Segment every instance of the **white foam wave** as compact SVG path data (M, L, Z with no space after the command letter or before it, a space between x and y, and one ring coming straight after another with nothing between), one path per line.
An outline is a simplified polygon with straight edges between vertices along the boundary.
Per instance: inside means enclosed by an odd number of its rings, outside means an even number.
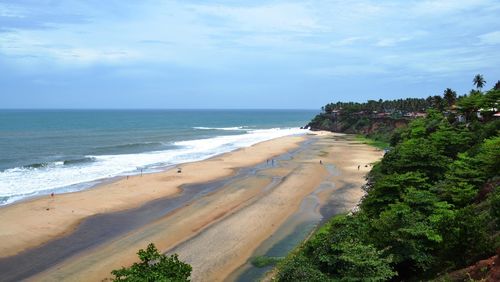
M0 205L10 203L26 197L41 194L47 194L54 191L61 192L73 191L90 187L98 180L122 175L137 174L142 169L147 172L159 167L201 160L220 154L268 140L284 136L300 134L304 134L308 131L296 128L284 129L275 128L271 129L250 130L243 134L213 137L214 138L182 141L173 144L181 147L175 149L135 154L106 155L96 156L85 156L95 161L72 166L66 166L61 162L52 163L44 167L31 168L17 167L0 172Z
M246 127L242 126L237 126L239 127L193 127L193 129L204 130L216 130L233 131L239 131L246 130Z

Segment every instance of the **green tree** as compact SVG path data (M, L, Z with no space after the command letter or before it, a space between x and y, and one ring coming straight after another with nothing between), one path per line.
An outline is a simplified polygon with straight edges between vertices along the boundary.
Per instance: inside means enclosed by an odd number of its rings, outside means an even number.
M463 207L471 203L478 193L479 187L485 180L483 171L480 168L480 164L475 159L470 157L467 154L463 153L458 155L458 158L450 164L448 171L446 172L444 181L437 185L436 189L441 199L448 201L458 207Z
M483 108L481 113L485 121L489 121L493 119L493 115L498 111L498 108L500 104L500 89L498 90L492 89L483 95L482 102L482 108Z
M458 107L459 105L459 110L465 115L468 121L477 119L475 114L483 105L483 101L484 97L481 92L472 89L468 96L461 97L457 102Z
M160 281L189 281L189 277L191 274L192 269L190 265L179 260L177 254L169 256L160 253L152 243L148 245L146 250L142 249L138 251L138 255L141 261L140 263L134 263L131 267L118 269L111 272L115 277L112 281L131 281L129 282L149 281L153 282Z
M500 190L499 186L496 186L490 197L490 213L491 217L495 220L497 227L497 229L500 229Z
M412 172L418 172L423 174L432 181L434 181L441 177L446 170L449 159L445 156L440 154L440 152L432 142L423 138L412 138L401 143L385 155L381 162L381 168L382 172L388 174Z
M451 206L445 202L440 202L435 195L429 191L421 191L411 188L404 196L402 201L390 205L390 208L381 213L379 218L372 221L373 238L379 248L387 249L387 252L392 255L396 268L400 274L404 273L414 277L417 273L428 270L435 261L432 254L443 240L438 228L445 222L452 218L453 213L450 209Z
M428 179L424 174L416 172L406 172L408 173L398 174L397 173L383 176L375 182L373 186L363 200L361 206L364 212L373 217L377 217L381 212L390 207L388 205L401 201L403 196L411 187L420 190L428 190L430 187Z
M333 277L343 281L386 281L396 275L396 272L391 269L390 264L392 261L391 257L385 257L382 251L378 250L372 245L363 244L354 240L347 240L337 245L332 245L334 252L338 252L337 261L338 268L337 266L338 275Z
M480 162L481 166L480 168L482 172L484 172L487 178L498 176L499 172L500 164L500 135L495 137L491 138L484 141L481 146L478 155L475 157L478 162Z
M457 97L457 96L456 92L449 88L448 88L444 91L443 96L444 100L445 100L448 107L450 107L454 105L456 101Z
M308 257L310 262L314 264L314 268L327 275L327 277L334 281L386 281L396 275L390 265L392 261L391 257L384 254L384 252L376 248L371 244L362 241L368 239L369 230L369 225L365 216L359 214L352 216L338 216L333 219L326 228L316 234L304 247L303 254Z
M443 237L439 252L442 267L451 266L455 268L465 267L479 260L494 254L493 242L491 234L493 233L489 226L492 219L488 213L479 211L475 206L470 205L455 212L453 217L441 224L441 233Z
M442 121L439 125L436 131L429 135L429 139L435 147L439 150L440 154L444 155L451 158L456 158L457 153L465 151L470 145L472 140L472 137L469 131L464 127L452 127L448 121Z
M477 89L482 89L486 83L486 82L481 74L476 74L473 80L473 84L475 85Z
M321 282L327 281L329 280L328 276L316 268L316 266L311 263L310 259L301 254L296 254L298 255L288 257L280 263L278 267L279 271L276 277L275 277L277 281L290 282L300 281Z

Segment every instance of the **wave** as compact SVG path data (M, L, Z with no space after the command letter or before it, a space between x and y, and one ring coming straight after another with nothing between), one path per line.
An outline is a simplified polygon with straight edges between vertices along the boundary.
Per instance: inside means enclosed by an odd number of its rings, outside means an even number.
M247 127L243 126L240 126L236 127L193 127L193 129L202 130L215 130L232 131L242 131L247 130Z
M82 157L84 158L80 158L64 160L63 163L65 165L74 165L79 164L92 162L96 160L96 158L94 157Z
M136 150L159 149L164 149L170 146L168 144L161 142L138 142L136 143L132 143L120 144L109 146L98 147L93 150L96 154L103 153L110 153L123 152L125 153Z
M80 158L72 158L64 160L48 162L33 163L31 164L21 166L20 169L39 169L58 166L65 165L72 165L91 162L96 160L95 159L94 157L82 157Z
M260 142L288 135L304 134L308 131L296 128L282 129L265 129L249 130L240 134L212 137L212 138L181 141L170 144L171 149L137 153L119 154L91 155L49 163L34 164L30 167L18 167L0 171L0 205L10 203L29 196L49 194L53 192L61 193L85 189L97 183L103 179L119 176L137 174L142 170L146 172L157 171L167 166L202 160L243 147L247 147Z
M21 166L23 167L21 168L32 169L36 169L45 167L49 165L49 163L47 162L42 162L40 163L35 163Z

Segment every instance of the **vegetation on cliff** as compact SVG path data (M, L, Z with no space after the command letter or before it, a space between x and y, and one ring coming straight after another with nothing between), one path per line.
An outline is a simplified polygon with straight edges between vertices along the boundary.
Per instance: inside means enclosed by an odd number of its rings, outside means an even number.
M494 111L489 110L496 107L495 103L499 97L491 91L500 90L500 80L496 83L492 90L485 95L480 90L486 83L481 75L475 75L473 82L477 89L471 90L469 94L458 97L456 92L449 88L445 89L442 96L436 95L425 98L411 98L392 100L370 100L364 103L350 102L342 102L330 103L324 106L319 114L315 116L307 126L314 130L323 130L355 134L361 134L378 141L389 142L393 131L399 128L404 127L415 118L424 117L428 109L434 109L442 113L451 120L468 121L475 119L472 115L476 115L480 109L484 119L490 119Z
M495 88L485 93L475 89L468 95L454 99L451 91L445 91L445 98L440 100L443 104L426 104L421 100L415 100L416 107L427 107L426 117L410 119L407 126L398 129L389 137L393 147L369 173L366 193L357 212L333 218L311 238L280 263L276 277L278 281L372 281L429 279L451 271L465 267L479 260L493 256L500 247L500 191L499 187L500 147L500 119L494 116L500 97L500 90ZM312 125L331 120L333 111L341 108L343 118L335 120L349 126L358 123L359 111L379 111L383 101L375 103L337 103L333 108L327 105L322 113L312 121ZM403 109L394 107L392 114Z

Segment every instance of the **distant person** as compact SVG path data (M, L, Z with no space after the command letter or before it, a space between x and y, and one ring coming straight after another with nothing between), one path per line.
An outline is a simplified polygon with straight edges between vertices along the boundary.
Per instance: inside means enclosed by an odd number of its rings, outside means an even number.
M181 173L182 171L182 169L180 168L178 168L177 173Z
M359 172L360 169L360 165L359 164L357 168Z
M318 161L321 163L319 164L322 164L322 160Z
M50 196L53 197L54 197L54 193L51 193Z

